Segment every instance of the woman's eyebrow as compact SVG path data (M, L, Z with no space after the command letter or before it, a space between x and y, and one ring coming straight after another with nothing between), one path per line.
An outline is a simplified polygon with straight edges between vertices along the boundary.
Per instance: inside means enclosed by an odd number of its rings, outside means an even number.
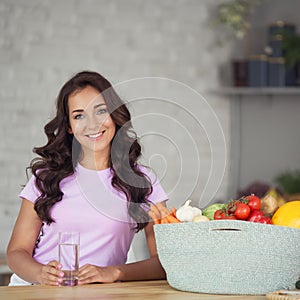
M102 104L98 104L94 106L94 109L96 109L102 106L106 106L106 104L104 103L100 103ZM75 109L77 110L73 110L72 113L84 112L84 109Z
M106 106L106 104L104 103L100 103L102 104L98 104L94 106L94 109L98 109L97 108L102 106Z
M77 110L73 110L72 113L83 112L85 110L81 109L75 109Z

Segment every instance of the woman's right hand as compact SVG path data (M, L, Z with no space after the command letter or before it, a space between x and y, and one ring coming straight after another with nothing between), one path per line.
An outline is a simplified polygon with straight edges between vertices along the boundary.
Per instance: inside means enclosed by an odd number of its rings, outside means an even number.
M62 282L64 275L63 271L61 270L62 266L58 261L54 260L52 261L51 261L47 264L42 266L39 283L40 282L41 284L52 285L60 285Z

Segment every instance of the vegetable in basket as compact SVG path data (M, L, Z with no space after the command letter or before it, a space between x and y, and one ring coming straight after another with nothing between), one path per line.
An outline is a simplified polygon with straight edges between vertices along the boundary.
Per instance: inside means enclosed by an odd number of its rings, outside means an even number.
M201 215L197 215L193 218L192 222L203 222L210 221L210 220L207 216Z
M227 219L240 220L263 223L268 224L272 224L271 220L269 216L265 214L266 213L260 209L262 204L260 198L253 194L246 196L244 196L236 200L232 200L223 207L214 212L214 220Z
M202 215L202 211L199 208L190 206L191 200L187 200L184 205L177 210L172 207L169 209L160 203L156 205L151 204L148 214L155 224L181 223L182 222L198 222L209 221L208 217Z
M292 227L300 229L300 200L294 200L296 201L291 201L284 204L275 212L272 218L272 222L276 225Z
M268 194L262 198L261 203L262 211L263 211L267 214L273 215L278 208L279 206L277 201L275 197L270 194Z
M213 204L204 209L202 215L207 217L211 220L215 219L214 218L214 213L218 210L223 208L227 205L223 203L216 203L214 204Z
M268 224L272 224L271 219L269 217L265 216L264 212L259 210L253 210L250 215L248 219L247 220L251 222L254 222Z
M161 224L176 223L180 223L176 216L176 209L172 207L169 209L166 207L161 203L157 203L157 205L155 205L151 204L150 207L148 214L150 217L154 222L154 224Z
M192 222L195 216L202 215L202 211L198 208L197 207L193 207L190 205L191 201L192 200L187 200L184 204L184 205L179 208L176 213L176 216L180 221L185 222Z

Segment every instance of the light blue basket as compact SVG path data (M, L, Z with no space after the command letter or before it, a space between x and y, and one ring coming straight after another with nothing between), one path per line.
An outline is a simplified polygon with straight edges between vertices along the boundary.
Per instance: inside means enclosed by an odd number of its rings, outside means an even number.
M300 272L300 229L242 221L218 220L209 222L164 224L154 226L155 236L159 258L167 274L168 283L173 287L179 290L193 292L220 294L245 294L252 295L265 294L280 289L292 289L299 278Z

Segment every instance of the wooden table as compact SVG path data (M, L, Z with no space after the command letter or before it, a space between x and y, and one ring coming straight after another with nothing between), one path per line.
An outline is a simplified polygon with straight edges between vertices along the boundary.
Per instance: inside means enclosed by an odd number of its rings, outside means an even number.
M124 300L128 299L133 300L186 300L193 299L202 300L226 300L230 299L237 300L266 300L265 296L224 295L219 295L192 293L179 291L169 286L167 281L149 281L127 282L123 282L104 284L94 284L71 287L60 287L40 285L32 286L22 286L12 287L4 286L0 287L0 299L7 300L51 300L61 300L80 299L84 300L99 299L105 299Z

